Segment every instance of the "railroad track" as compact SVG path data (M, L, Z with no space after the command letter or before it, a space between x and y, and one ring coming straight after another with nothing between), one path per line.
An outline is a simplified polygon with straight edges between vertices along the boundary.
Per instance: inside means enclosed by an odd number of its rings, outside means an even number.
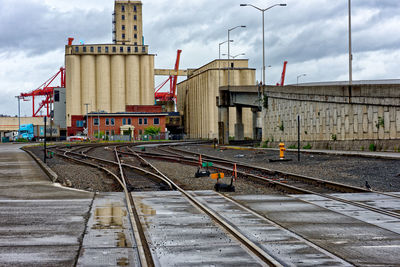
M233 164L237 164L238 172L238 177L249 179L255 182L262 183L284 192L298 194L312 194L362 208L385 215L400 219L399 213L378 208L362 203L345 199L331 195L330 193L336 193L340 192L349 193L375 193L390 196L396 198L400 198L398 195L356 187L315 178L289 173L285 173L242 163L232 161L212 156L202 154L204 161L209 161L214 163L213 167L209 167L219 172L221 171L230 174L232 173ZM163 153L149 152L135 152L141 154L142 157L146 157L165 160L192 165L194 166L198 165L198 159L199 153L185 151L180 149L168 147L168 149L156 148ZM167 153L171 151L169 155Z
M258 245L243 234L233 225L224 219L218 214L199 201L191 194L181 188L161 172L132 149L126 148L129 152L123 152L124 146L110 147L115 155L115 160L100 158L89 155L85 153L94 149L90 147L85 147L84 145L71 149L52 148L56 155L76 162L98 168L104 171L115 178L122 188L124 192L133 234L138 246L138 251L140 258L141 266L155 266L151 256L150 248L148 247L144 232L132 198L130 188L132 187L130 179L126 177L127 168L138 170L154 178L162 181L168 185L171 190L177 190L188 199L188 201L201 210L206 214L221 227L232 235L244 246L263 262L270 266L282 266L279 262L268 254ZM131 156L135 157L139 160L139 164L144 165L146 169L124 163L127 153Z

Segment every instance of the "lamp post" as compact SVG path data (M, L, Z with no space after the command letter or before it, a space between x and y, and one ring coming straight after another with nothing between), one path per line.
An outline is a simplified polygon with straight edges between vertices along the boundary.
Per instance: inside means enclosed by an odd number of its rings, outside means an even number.
M16 97L18 100L18 140L20 137L20 124L21 126L20 119L20 101L22 97L20 96L16 96Z
M299 83L299 78L307 75L305 74L301 74L297 76L297 87Z
M227 38L228 46L228 88L230 84L230 41L229 43L230 37L230 31L232 31L238 28L244 28L247 26L243 25L241 25L228 29L228 40Z
M86 130L87 132L86 136L89 140L89 132L90 134L89 128L88 113L88 105L89 107L90 103L84 103L84 104L86 107L86 128L87 128Z
M263 81L262 81L264 85L266 84L265 77L265 34L264 27L265 29L264 20L264 12L276 6L287 6L287 4L276 4L264 9L262 9L258 7L251 4L240 4L240 6L250 6L257 9L258 10L262 12L262 16L263 34Z
M348 0L348 16L349 24L348 22L349 32L349 85L352 85L352 48L351 31L351 0Z
M218 87L220 87L220 68L221 52L221 45L222 45L228 42L228 40L220 43L219 44L219 54L218 69L218 73L219 77L218 82ZM233 40L229 40L229 42L233 42Z

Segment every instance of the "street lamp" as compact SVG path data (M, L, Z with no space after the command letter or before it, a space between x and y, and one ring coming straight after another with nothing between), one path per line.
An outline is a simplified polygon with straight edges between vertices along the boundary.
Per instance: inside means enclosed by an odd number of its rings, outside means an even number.
M276 6L287 6L287 4L276 4L264 9L262 9L258 7L251 4L240 4L240 6L250 6L257 9L258 10L262 12L262 16L263 34L263 82L264 86L266 84L265 77L265 40L264 23L264 12Z
M351 0L348 0L348 12L349 26L348 24L349 30L348 30L349 32L349 85L352 85L352 49L351 32Z
M218 69L218 77L219 75L218 84L218 89L220 86L220 68L221 52L221 45L222 45L228 42L228 40L220 43L219 44L219 54ZM231 42L233 42L233 40L229 40L229 44Z
M299 83L299 78L307 75L305 74L301 74L297 76L297 87Z
M232 31L238 28L246 28L246 26L244 25L241 25L228 29L228 40L227 38L228 46L228 88L230 84L230 60L229 62L230 58L230 41L229 43L230 37L230 31Z
M20 100L24 98L20 96L15 96L18 100L18 137L17 137L19 140L20 136L20 124L21 126L20 117Z

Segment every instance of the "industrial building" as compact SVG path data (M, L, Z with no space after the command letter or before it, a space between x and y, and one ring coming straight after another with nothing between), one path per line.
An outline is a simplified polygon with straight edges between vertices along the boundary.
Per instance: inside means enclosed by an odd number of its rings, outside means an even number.
M71 116L82 115L92 112L108 112L112 113L125 112L125 105L154 105L154 55L148 54L148 46L143 44L142 5L141 1L115 1L115 8L113 16L113 44L85 44L73 45L71 38L65 49L66 83L66 111L67 127L71 127Z
M107 137L118 135L131 135L131 140L138 140L144 133L146 128L150 126L160 127L160 133L166 133L166 118L169 114L162 111L162 107L153 105L149 106L142 106L132 105L130 106L126 106L126 111L114 113L98 112L92 112L85 115L73 115L71 118L71 127L68 128L68 136L83 135L85 132L86 119L88 121L87 128L87 136L91 139L95 138L99 136L99 132Z
M191 74L188 79L178 84L178 89L177 100L178 110L183 117L183 122L187 137L192 138L197 138L208 139L218 138L218 122L217 97L219 97L219 87L223 86L246 85L252 85L256 84L255 77L256 70L248 67L248 59L241 59L239 60L215 60L191 72ZM249 108L243 108L242 118L244 123L244 136L235 136L236 111L235 108L230 108L229 133L229 137L244 138L253 138L253 126L252 113ZM228 68L230 62L232 67Z

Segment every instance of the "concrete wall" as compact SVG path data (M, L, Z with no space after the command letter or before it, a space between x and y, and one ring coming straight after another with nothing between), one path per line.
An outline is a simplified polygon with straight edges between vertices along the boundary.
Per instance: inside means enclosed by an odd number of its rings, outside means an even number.
M134 44L141 45L142 43L143 28L142 19L142 5L141 1L115 1L114 8L114 24L113 34L114 42L118 44Z
M6 132L11 131L17 131L19 128L19 124L18 117L0 117L0 131ZM40 125L44 125L44 121L43 117L21 117L20 120L21 120L21 124L29 124Z
M268 108L263 108L263 141L267 140L276 142L283 141L293 145L297 140L297 114L301 116L301 138L303 145L309 143L315 148L350 149L368 150L370 144L374 143L378 148L385 150L400 150L400 85L360 85L358 86L326 86L298 87L294 86L278 87L267 87L265 95L267 96Z
M178 84L177 93L177 101L178 111L184 116L185 132L189 138L218 138L218 110L216 104L216 97L219 96L219 87L228 84L228 70L225 68L229 65L227 60L216 60L194 71L192 75L186 80ZM255 84L255 69L248 69L248 60L230 60L234 63L235 69L231 70L229 75L230 79L230 85L251 85ZM252 115L250 109L243 109L243 117L245 133L245 137L252 137ZM234 125L236 121L236 113L235 108L230 108L230 136L234 136Z
M141 54L132 54L130 55L117 53L112 55L94 54L70 54L66 51L66 98L67 127L71 126L71 115L86 115L86 110L85 103L89 103L88 112L94 112L99 110L103 110L107 112L124 112L126 105L154 105L154 55Z

